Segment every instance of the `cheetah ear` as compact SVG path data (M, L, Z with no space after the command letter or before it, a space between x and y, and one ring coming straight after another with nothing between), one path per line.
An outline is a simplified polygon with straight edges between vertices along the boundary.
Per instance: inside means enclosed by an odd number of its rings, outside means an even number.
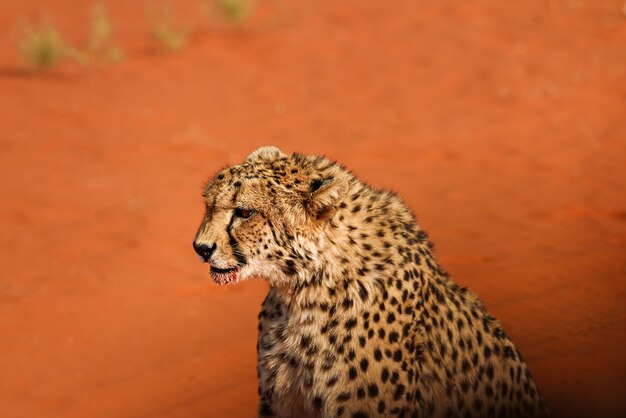
M258 148L254 151L247 157L246 161L262 160L266 160L271 161L280 158L288 156L283 153L280 149L274 146L263 146Z
M304 207L309 214L316 219L327 219L332 215L342 199L344 198L348 190L348 181L341 177L326 177L324 178L316 178L311 181L309 191L305 196Z

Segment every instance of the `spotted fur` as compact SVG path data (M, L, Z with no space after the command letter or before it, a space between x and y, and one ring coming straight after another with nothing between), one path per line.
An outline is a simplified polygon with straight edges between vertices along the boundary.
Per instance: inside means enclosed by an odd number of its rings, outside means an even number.
M496 319L489 315L475 294L455 284L438 265L428 238L402 200L391 192L377 190L359 181L352 173L326 158L284 153L273 147L263 147L253 153L244 163L223 170L205 187L206 214L194 243L212 250L202 256L216 269L229 269L234 278L218 275L217 282L235 282L254 276L268 280L270 288L259 315L258 370L260 403L259 417L330 417L544 417L549 414L523 359ZM249 218L236 216L253 212Z

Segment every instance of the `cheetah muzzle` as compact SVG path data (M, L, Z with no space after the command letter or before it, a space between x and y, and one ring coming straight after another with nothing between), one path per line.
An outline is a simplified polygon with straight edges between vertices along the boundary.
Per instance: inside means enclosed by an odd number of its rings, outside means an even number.
M243 163L221 170L204 188L205 215L194 242L194 249L209 266L214 283L225 285L256 277L267 280L270 287L260 312L258 346L259 416L311 418L350 417L548 417L548 410L520 353L474 293L457 285L438 264L427 236L403 201L391 192L374 189L358 180L351 172L326 158L296 154L287 155L275 147L262 147L253 152Z

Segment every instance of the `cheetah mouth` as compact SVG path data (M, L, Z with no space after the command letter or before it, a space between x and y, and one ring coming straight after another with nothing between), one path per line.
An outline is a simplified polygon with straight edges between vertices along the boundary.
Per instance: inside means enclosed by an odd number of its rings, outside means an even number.
M212 279L216 284L220 285L224 285L236 282L239 270L239 267L227 268L224 269L211 266L210 270L210 274Z

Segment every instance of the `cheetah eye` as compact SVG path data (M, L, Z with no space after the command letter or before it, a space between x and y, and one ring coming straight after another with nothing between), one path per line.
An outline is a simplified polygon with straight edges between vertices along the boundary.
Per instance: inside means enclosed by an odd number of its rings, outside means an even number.
M234 212L234 216L244 219L247 219L251 217L255 212L254 210L245 209L241 208L236 208Z

